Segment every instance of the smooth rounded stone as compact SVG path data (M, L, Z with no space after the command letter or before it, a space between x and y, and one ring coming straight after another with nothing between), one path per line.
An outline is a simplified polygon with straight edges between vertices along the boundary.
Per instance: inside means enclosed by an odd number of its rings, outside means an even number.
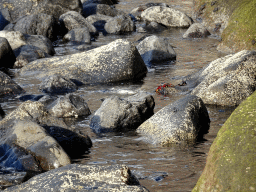
M150 65L151 63L155 63L167 60L175 60L176 58L176 54L171 45L168 41L163 38L158 37L153 35L146 38L142 41L136 46L143 59L145 63L145 64Z
M78 96L79 95L68 94L67 95L59 97L57 100L52 103L47 107L51 115L55 116L56 117L72 117L87 116L91 114L90 110L87 104L82 97Z
M0 37L0 68L13 68L14 63L16 60L16 58L12 49L7 39L5 38Z
M204 38L210 35L209 31L201 24L199 23L195 23L191 25L185 33L184 32L183 38Z
M81 158L81 156L85 154L88 150L88 149L92 147L92 142L89 136L87 135L82 135L71 130L59 127L50 126L44 126L45 130L56 140L69 156L70 158L74 159Z
M224 57L215 60L210 63L205 67L198 72L189 76L185 77L187 85L180 87L181 90L192 90L191 94L195 95L201 98L205 104L233 106L239 105L241 102L254 92L256 84L256 78L255 74L256 66L256 51L250 51L244 50L237 53L228 55Z
M256 114L256 92L255 92L241 103L233 112L218 132L217 136L212 144L208 153L205 167L196 185L193 190L193 192L206 191L218 191L216 192L225 191L255 191L256 187L255 179L256 171L255 169L256 165L256 149L255 150L256 142L255 128L256 126L255 118Z
M60 75L66 78L79 81L84 84L97 83L104 83L122 81L132 80L134 81L142 79L147 73L147 68L135 46L127 40L118 39L106 45L88 51L70 55L65 56L61 56L37 60L30 63L24 67L20 71L20 76L32 76L40 78L51 76Z
M18 191L22 192L33 191L51 191L55 192L60 191L93 191L97 192L104 191L112 191L135 192L148 192L148 190L139 184L139 182L135 176L133 175L128 167L124 165L109 165L105 166L99 165L87 165L71 164L36 176L28 181L17 186L11 187L5 190L6 192L11 191Z
M141 32L139 33L144 32L142 33L146 32L155 33L153 32L158 32L162 31L166 29L166 27L158 23L154 22L150 22L149 24L145 23L143 26L143 24L138 26L138 30L136 26L137 32Z
M87 21L94 26L97 30L97 31L101 32L106 33L105 27L104 29L106 23L114 19L112 18L114 17L98 14L93 14L95 15L91 15L86 18L86 22Z
M25 102L24 102L18 106L15 110L10 113L1 121L0 122L0 128L3 132L0 132L0 138L5 133L5 129L14 125L16 121L33 121L39 123L40 125L55 126L66 128L68 128L67 126L62 119L57 118L51 115L46 108L42 102L36 101L34 102L29 100Z
M182 12L169 7L155 6L153 6L143 11L141 15L142 19L152 22L152 21L163 24L164 25L170 27L189 27L192 23L192 19Z
M72 11L70 11L60 16L59 20L61 24L63 24L68 31L73 30L71 29L82 28L88 28L90 33L95 34L97 33L97 29L89 22L80 14L78 12Z
M0 98L6 98L4 97L14 96L18 94L20 94L24 92L25 92L18 84L11 79L8 75L1 71L0 72Z
M117 16L107 22L104 27L107 33L112 34L120 34L126 32L130 32L134 31L135 27L134 22L130 19L131 18L123 15L119 15L121 16Z
M79 28L73 29L66 34L63 38L64 41L66 41L78 43L85 43L90 44L91 42L91 38L88 28L84 27L86 28Z
M202 138L204 134L208 133L210 122L209 116L206 108L202 100L196 96L190 95L176 101L160 110L150 118L143 123L139 127L136 131L141 134L143 139L148 142L155 144L167 145L174 143L180 143L184 142L193 143L198 139Z
M104 100L101 106L95 113L91 119L90 123L90 127L97 133L107 132L111 132L116 130L129 129L136 129L140 124L153 115L153 110L155 105L153 97L151 95L147 95L137 95L130 97L122 99L116 96L113 96Z
M85 18L91 15L98 14L106 15L109 16L114 17L120 15L127 15L122 11L118 10L110 6L105 4L101 4L91 3L92 4L83 5L83 15Z
M21 147L27 150L36 158L39 163L40 167L45 171L46 171L70 164L71 162L70 158L56 140L51 137L44 128L40 126L36 123L28 120L24 121L16 121L13 127L9 127L4 136L1 137L0 143L9 145L13 145Z
M39 90L45 93L55 94L62 93L71 92L76 91L78 87L77 88L76 84L69 79L64 78L60 76L51 76L53 77L49 77L42 82L39 86Z
M87 5L92 3L99 4L103 4L112 5L115 3L111 0L81 0L81 1L84 7L84 5Z

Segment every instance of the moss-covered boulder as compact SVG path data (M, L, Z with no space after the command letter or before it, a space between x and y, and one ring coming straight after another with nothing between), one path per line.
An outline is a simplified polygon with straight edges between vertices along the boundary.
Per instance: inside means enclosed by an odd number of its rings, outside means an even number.
M205 168L194 189L193 192L202 191L202 192L213 191L217 192L220 191L256 191L256 127L256 92L255 92L238 106L228 119L220 130L209 151Z
M256 17L256 0L216 0L218 1L210 0L194 0L194 8L195 12L194 17L198 19L203 19L203 23L207 27L211 34L213 33L221 35L222 40L218 47L218 50L226 52L233 53L244 49L251 50L256 49L256 19L252 19Z

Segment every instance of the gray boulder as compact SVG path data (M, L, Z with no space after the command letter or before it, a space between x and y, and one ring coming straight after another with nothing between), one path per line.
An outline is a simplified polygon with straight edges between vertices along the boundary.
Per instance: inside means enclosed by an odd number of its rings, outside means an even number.
M137 94L137 95L123 99L116 96L113 96L104 100L101 106L95 113L90 122L90 127L97 133L105 132L109 132L117 130L128 129L135 129L144 121L153 115L153 111L155 103L153 98L151 95L143 94Z
M67 94L67 95L59 97L59 98L47 107L50 113L51 114L56 117L72 117L87 116L91 114L90 110L87 104L82 97L75 95L71 94Z
M88 28L84 27L85 28L79 28L73 29L66 34L63 38L64 41L68 41L75 44L81 44L85 43L90 44L91 42L91 38Z
M16 60L16 58L12 49L7 39L5 38L0 37L0 68L13 68L14 63Z
M102 191L113 191L136 192L147 192L148 190L140 185L136 177L133 175L128 167L124 165L113 165L105 166L93 165L89 166L87 165L71 164L36 176L26 182L16 186L9 188L5 190L6 192L11 191L18 191L22 192L33 191L51 191L55 192L60 191L93 191L97 192Z
M206 37L210 35L209 31L201 24L199 23L195 23L191 25L185 33L184 32L183 38L202 38Z
M134 31L135 27L134 23L129 17L122 15L120 15L113 18L106 23L104 27L107 33L112 34L120 34L126 32L130 32Z
M20 94L24 92L26 92L7 75L1 71L0 72L0 98L5 98L9 96L16 96L14 95Z
M143 23L136 23L136 31L139 33L148 33L146 32L152 33L159 32L164 30L168 28L167 27L163 25L156 22L149 22L151 23L145 22L141 22Z
M113 20L113 17L105 15L97 14L93 14L95 15L91 15L86 18L86 21L93 25L97 30L97 31L105 33L107 33L105 29L105 24L110 21Z
M147 72L147 69L139 53L134 45L128 41L119 39L108 44L91 50L90 51L64 56L55 57L37 60L30 63L24 67L20 71L20 76L30 76L32 75L36 77L41 78L49 76L61 75L65 78L73 79L85 84L92 83L104 83L121 81L128 80L138 80L143 78Z
M244 50L237 53L228 55L213 61L201 70L198 72L185 78L187 85L180 87L184 90L192 90L191 94L195 95L201 98L205 104L221 105L234 106L238 105L245 99L255 91L256 83L255 79L256 79L255 73L256 67L256 51L251 51Z
M154 63L167 60L175 60L176 58L176 54L171 45L168 41L163 38L162 38L155 36L150 36L146 38L137 45L137 48L143 59L146 64L149 65L152 63Z
M193 142L200 138L202 138L203 134L208 133L210 121L207 110L202 100L198 97L190 95L178 100L171 104L163 108L142 124L140 126L136 131L141 134L144 139L149 142L155 144L167 145L173 143L189 142Z
M141 15L142 19L152 22L152 21L163 24L164 25L170 27L189 27L192 23L192 19L182 12L169 7L155 6L153 6L143 11Z
M68 92L72 92L76 90L77 90L77 88L76 84L71 81L71 80L63 78L64 77L58 76L54 76L46 79L39 85L39 90L46 93L55 94L63 93Z
M77 12L73 11L70 11L60 16L59 20L61 24L65 26L65 28L69 31L73 29L80 28L88 28L90 33L94 34L98 32L97 31L95 27L85 19L82 15Z

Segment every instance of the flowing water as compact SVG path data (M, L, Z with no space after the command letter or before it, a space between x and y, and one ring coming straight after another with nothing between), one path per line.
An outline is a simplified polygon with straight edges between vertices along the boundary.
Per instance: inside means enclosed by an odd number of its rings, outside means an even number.
M120 164L124 164L128 165L139 180L141 184L151 191L191 191L195 185L204 168L208 151L218 131L235 108L207 106L211 122L209 133L204 137L204 141L199 142L192 146L182 146L178 145L167 147L153 145L143 142L134 130L127 132L109 133L98 135L92 132L89 126L89 117L80 119L67 119L66 122L70 125L89 135L93 143L93 147L80 159L74 159L73 163L101 165ZM177 57L176 62L166 62L160 63L150 68L148 74L141 82L135 83L123 83L103 85L94 85L81 87L74 93L83 97L87 102L93 114L101 105L101 99L113 95L117 95L121 97L129 96L141 91L145 91L153 95L156 104L154 111L155 113L162 108L168 105L178 99L185 96L185 94L176 94L165 96L159 95L155 93L156 87L163 83L170 83L175 84L180 83L184 77L199 70L210 62L222 56L216 51L216 47L219 42L214 36L203 39L183 39L182 36L185 33L186 29L171 28L154 35L168 38L175 50ZM38 91L38 84L41 82L35 78L22 78L17 75L13 78L20 86L26 90L26 94L43 94ZM101 36L91 45L95 47L106 44L118 38L124 38L134 42L145 34L132 33L120 36L115 35ZM192 15L192 0L177 0L173 1L161 0L163 1L154 0L154 2L159 2L166 3L172 7L184 11L190 16ZM139 5L150 2L145 0L140 1L130 0L120 0L119 4L115 7L128 13ZM16 108L22 102L17 99L18 97L1 104L7 114ZM79 51L72 47L60 46L56 48L57 55L70 54Z

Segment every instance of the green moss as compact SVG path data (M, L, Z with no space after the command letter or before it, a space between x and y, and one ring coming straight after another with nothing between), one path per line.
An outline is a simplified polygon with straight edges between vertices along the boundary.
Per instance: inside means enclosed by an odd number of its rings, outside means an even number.
M256 92L253 94L237 107L237 108L228 119L218 133L217 137L212 145L208 154L206 166L193 191L256 191L256 121Z

